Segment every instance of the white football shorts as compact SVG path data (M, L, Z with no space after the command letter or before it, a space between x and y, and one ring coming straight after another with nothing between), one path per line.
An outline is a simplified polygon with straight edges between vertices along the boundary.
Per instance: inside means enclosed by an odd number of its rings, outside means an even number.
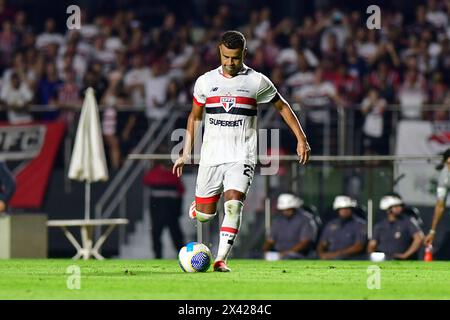
M254 173L255 165L244 162L233 162L218 165L216 166L199 166L196 184L196 189L195 194L197 203L210 203L218 201L222 192L230 190L236 190L247 195L253 179Z

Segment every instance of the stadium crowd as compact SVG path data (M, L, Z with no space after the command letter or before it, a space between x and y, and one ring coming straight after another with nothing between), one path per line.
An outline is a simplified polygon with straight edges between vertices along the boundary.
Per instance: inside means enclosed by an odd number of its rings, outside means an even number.
M186 19L179 8L168 9L161 12L159 21L148 22L140 16L140 8L136 5L107 14L81 9L81 30L68 30L63 26L57 26L54 18L48 18L33 26L28 19L30 13L6 0L0 0L0 101L6 111L4 118L12 123L33 122L33 115L26 110L29 105L53 106L58 111L41 114L39 120L50 120L60 117L70 122L75 117L69 107L80 108L84 90L90 86L94 87L98 101L103 107L103 127L106 144L112 151L109 158L113 167L120 167L124 145L130 146L130 139L137 139L140 135L133 135L138 117L133 113L118 118L118 112L125 110L142 113L150 123L165 118L171 108L189 105L195 78L218 65L217 41L221 33L228 29L238 29L246 35L248 49L246 64L269 76L283 95L292 103L299 103L309 111L307 131L314 143L314 137L327 117L322 110L336 107L355 108L360 111L361 129L365 137L363 153L388 153L388 104L399 104L402 118L437 120L448 120L450 107L450 47L449 0L429 0L416 7L414 18L408 20L400 10L382 8L381 29L368 30L365 12L346 10L332 6L317 7L314 12L298 19L289 17L274 19L268 6L235 15L238 8L234 2L219 4L212 11L197 15L195 19ZM436 105L433 111L421 109L426 104ZM321 148L313 148L315 154L321 153Z

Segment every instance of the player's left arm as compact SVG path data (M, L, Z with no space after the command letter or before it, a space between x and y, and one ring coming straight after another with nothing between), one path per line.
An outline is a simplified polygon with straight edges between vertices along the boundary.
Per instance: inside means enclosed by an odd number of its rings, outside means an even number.
M289 104L281 95L277 93L275 97L272 101L275 107L279 112L286 123L295 135L297 139L297 153L300 159L300 164L306 164L309 158L311 149L308 142L305 134L297 117L293 111Z

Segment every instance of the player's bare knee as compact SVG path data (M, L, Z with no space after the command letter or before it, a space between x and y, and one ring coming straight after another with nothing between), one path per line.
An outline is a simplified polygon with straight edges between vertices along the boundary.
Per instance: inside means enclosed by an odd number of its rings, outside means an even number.
M196 206L196 211L198 211L202 212L206 214L215 214L217 210L217 202L214 202L210 203L197 203Z
M202 204L197 204L196 207L196 213L197 221L204 223L208 222L213 219L216 215L217 211L217 204L215 201L214 203Z

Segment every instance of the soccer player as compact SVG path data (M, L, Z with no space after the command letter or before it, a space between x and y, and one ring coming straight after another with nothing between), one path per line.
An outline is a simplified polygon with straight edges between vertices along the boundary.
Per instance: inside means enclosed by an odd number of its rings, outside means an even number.
M443 158L442 167L438 182L437 191L437 199L435 207L434 212L431 228L429 232L424 241L426 246L432 245L436 232L436 228L442 217L445 209L445 204L449 189L450 189L450 149L448 149L443 153Z
M205 110L205 129L196 185L195 199L189 213L190 217L206 223L216 216L217 204L222 192L224 192L224 217L220 230L220 238L218 251L214 266L214 271L223 272L231 272L226 263L241 223L243 204L251 184L257 159L257 135L256 126L257 104L272 102L296 137L298 142L296 150L300 164L306 164L311 150L302 127L287 101L279 94L271 81L264 75L243 64L246 53L246 41L242 33L235 31L227 31L222 36L218 46L221 62L221 66L204 74L197 79L194 88L192 109L188 118L187 133L182 156L174 163L173 172L181 177L183 166L189 159L193 144Z

